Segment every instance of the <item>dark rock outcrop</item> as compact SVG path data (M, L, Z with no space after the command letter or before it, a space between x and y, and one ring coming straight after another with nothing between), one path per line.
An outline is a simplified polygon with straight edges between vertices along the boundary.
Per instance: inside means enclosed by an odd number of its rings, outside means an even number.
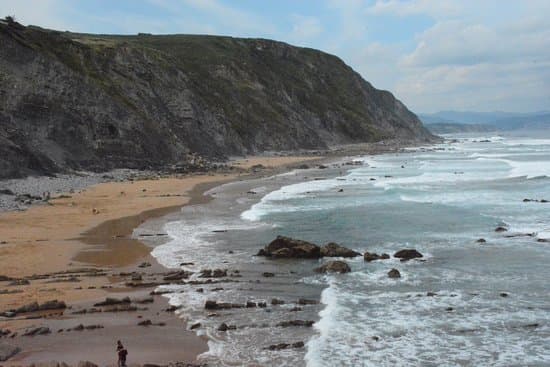
M289 343L282 343L271 345L265 349L267 349L273 351L286 350L284 349L295 348L303 348L304 346L304 342L303 342L299 341L301 342L296 342L291 344Z
M323 52L269 40L197 35L99 36L56 31L4 22L0 23L0 178L22 176L33 173L45 174L76 169L101 171L121 167L144 169L172 165L177 170L204 170L208 165L202 157L215 158L266 151L325 148L329 145L387 140L428 141L434 138L423 126L420 120L389 92L376 89L337 57Z
M163 278L164 281L178 281L189 278L190 275L194 273L191 272L182 270L180 271L172 272L165 275Z
M321 247L320 251L321 257L354 257L362 255L355 251L335 243L331 242Z
M209 300L208 299L205 303L205 309L210 310L221 310L235 308L243 308L247 306L245 305L232 303L224 302L220 302ZM260 303L258 303L258 306L260 306Z
M94 304L94 307L110 306L126 304L130 304L131 302L130 298L129 297L125 297L121 299L114 298L110 297L106 297L105 301L99 302Z
M351 272L351 269L347 263L342 261L331 261L326 263L315 269L316 272L321 273L346 273Z
M200 272L200 273L199 277L204 278L216 278L227 277L227 269L205 269Z
M401 274L400 273L397 269L393 268L388 273L388 277L391 278L395 279L397 278L401 278Z
M22 350L18 347L14 346L8 344L0 343L0 362L2 362L6 361L20 352Z
M4 317L13 317L18 314L36 312L40 311L57 310L63 310L67 308L65 302L56 300L51 300L53 301L48 301L42 304L35 302L22 306L16 309L10 310L3 313Z
M298 240L283 236L277 236L277 238L270 243L263 249L259 251L258 256L265 256L275 258L303 258L316 259L321 257L320 247L306 241Z
M365 252L364 255L364 260L368 262L379 260L389 259L390 257L389 255L384 253L380 255L375 253Z
M218 328L217 330L220 331L224 332L230 330L236 330L237 327L234 325L227 325L226 323L222 323Z
M423 256L422 254L415 249L404 249L399 251L398 251L393 255L395 258L399 258L402 260L400 261L405 261L416 258L422 258Z
M46 327L38 327L34 328L28 329L21 335L25 336L29 336L46 335L51 333L51 332L50 328Z
M281 305L285 304L285 301L275 298L274 298L272 299L271 300L271 305Z
M282 327L300 326L309 327L313 326L314 322L315 321L307 320L290 320L288 321L284 321L277 324L277 326Z

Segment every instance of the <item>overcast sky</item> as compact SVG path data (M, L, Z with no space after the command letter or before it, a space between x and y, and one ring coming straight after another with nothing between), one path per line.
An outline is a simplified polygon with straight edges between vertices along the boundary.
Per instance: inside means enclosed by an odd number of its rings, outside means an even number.
M240 1L212 0L0 0L0 15L14 15L22 24L33 24L54 29L96 33L115 33L134 34L138 32L214 34L275 39L336 54L360 73L377 88L390 90L415 112L434 112L440 110L461 110L525 112L550 109L550 0L303 0L246 0Z

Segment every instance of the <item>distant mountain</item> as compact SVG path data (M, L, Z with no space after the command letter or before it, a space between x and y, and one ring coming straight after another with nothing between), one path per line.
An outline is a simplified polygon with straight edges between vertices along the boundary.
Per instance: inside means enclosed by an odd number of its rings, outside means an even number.
M440 123L424 123L427 129L434 134L449 134L456 133L479 132L490 132L499 130L495 126L491 125L483 124L467 124L455 123L444 122Z
M425 114L417 114L417 115L425 125L430 124L436 124L445 123L454 124L458 123L458 122L445 118L439 116L435 114L431 115Z
M507 117L499 119L491 123L493 125L503 130L526 129L550 129L550 111L545 113L539 113L530 115L526 115L517 117Z
M491 125L499 130L530 129L550 129L550 111L543 111L528 113L514 113L498 111L492 112L456 111L442 111L432 114L418 114L419 118L426 124L448 124Z

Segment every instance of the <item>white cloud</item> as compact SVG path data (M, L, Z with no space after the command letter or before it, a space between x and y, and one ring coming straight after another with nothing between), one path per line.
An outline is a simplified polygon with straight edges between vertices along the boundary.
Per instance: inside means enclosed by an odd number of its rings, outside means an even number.
M299 42L307 40L314 38L318 36L323 32L323 28L319 19L315 17L298 15L299 14L293 14L291 17L293 23L291 32L289 36L291 40L295 42Z
M365 0L327 0L327 6L330 10L334 11L337 16L339 21L338 28L337 42L348 42L363 38L367 30L365 18Z
M29 0L25 1L17 0L2 0L0 3L0 17L11 15L15 16L16 20L21 23L27 25L38 25L43 27L63 30L71 28L71 23L67 21L64 17L60 15L60 9L67 9L71 6L62 0Z
M325 0L322 6L312 6L307 13L297 14L292 5L286 5L286 12L280 19L266 11L246 9L244 3L225 0L143 0L162 11L143 15L139 10L147 7L136 7L136 12L115 13L113 8L100 9L90 13L79 11L79 2L64 0L0 0L0 15L14 15L24 24L35 24L50 28L100 33L106 31L132 33L141 32L164 33L200 33L273 38L330 51L346 61L377 87L392 91L415 111L431 111L441 109L518 110L547 109L550 104L550 24L546 18L550 11L550 0ZM401 24L407 25L407 31L399 29Z
M392 89L403 75L398 71L396 66L400 59L402 50L398 46L385 44L378 42L373 42L361 48L355 49L349 56L349 61L363 77L374 85L375 87L385 89Z
M195 9L199 10L212 16L214 21L227 27L230 31L224 33L232 33L236 31L241 31L265 34L276 34L276 28L269 19L254 13L245 11L237 8L228 6L217 0L181 0L183 4Z
M492 28L482 24L470 24L458 21L452 21L440 22L416 37L418 42L416 49L402 59L404 66L468 65L491 62L496 63L509 63L528 59L537 60L550 58L550 25L531 19L530 22L511 23L504 27Z
M440 109L479 110L537 110L546 105L550 100L548 92L550 87L550 62L536 63L526 61L512 64L496 64L486 63L471 65L450 66L446 65L430 68L414 73L410 73L397 83L395 91L403 100L417 111L430 112Z
M377 0L375 4L368 8L367 11L369 14L378 15L385 14L401 16L421 15L428 15L436 17L447 17L459 15L462 11L461 2L449 0Z

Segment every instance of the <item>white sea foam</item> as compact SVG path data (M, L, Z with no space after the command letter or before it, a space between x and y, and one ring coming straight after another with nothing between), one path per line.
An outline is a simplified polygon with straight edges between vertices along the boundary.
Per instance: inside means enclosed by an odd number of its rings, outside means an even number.
M226 220L220 220L210 219L209 221L197 220L192 222L184 220L176 221L165 224L165 231L171 239L170 241L154 248L152 255L163 265L170 268L178 268L180 263L185 262L195 262L204 265L215 265L221 262L220 254L215 254L215 242L213 238L215 231L224 230L224 231L243 230L257 228L259 224L252 224L247 222L235 221L229 218Z
M176 240L159 257L172 264L199 258L202 264L210 258L218 262L231 259L228 254L210 253L213 229L238 230L255 227L267 215L278 212L272 225L292 230L301 225L276 221L288 212L318 210L321 216L326 210L339 209L345 215L348 207L373 204L363 211L358 209L357 228L349 226L340 234L345 241L349 230L360 245L363 237L370 251L393 253L396 249L417 247L424 255L426 262L413 261L402 263L397 259L367 263L361 258L348 260L353 272L344 275L326 276L312 273L293 283L293 287L317 287L328 283L320 298L324 307L314 328L317 334L307 342L305 361L308 367L341 366L407 366L488 365L495 366L528 365L545 365L550 358L550 353L545 342L550 336L547 289L544 273L549 248L532 237L507 238L505 234L494 232L494 227L504 221L509 229L508 234L537 232L537 238L550 238L550 223L544 203L522 203L524 197L541 199L550 196L545 179L533 179L541 172L546 172L545 145L509 143L508 138L490 137L490 143L478 142L485 138L465 139L441 152L414 152L397 155L393 154L363 158L369 166L356 167L342 177L312 181L286 186L263 197L261 201L241 214L246 221L179 222L167 231ZM277 327L253 332L245 327L228 333L222 338L214 329L208 329L211 350L203 356L204 361L240 365L302 365L299 351L288 350L270 354L257 344L257 340L289 341L294 335ZM365 229L360 218L387 214L386 202L390 208L413 208L414 215L403 219L403 213L392 212L390 218L401 216L401 226L395 228L373 220L365 220ZM206 293L189 292L179 293L179 288L170 297L173 304L186 304L190 311L203 308ZM242 293L228 289L216 293L220 299L242 302ZM433 216L433 227L418 232L416 210L419 216ZM251 312L242 316L237 312L231 314L231 321L239 325L250 323ZM373 230L370 226L388 231L390 239L375 235L374 246L368 243ZM388 278L386 273L395 266L403 276L397 280ZM410 203L444 203L446 207L398 203L399 198ZM291 303L279 308L286 319ZM481 246L474 239L485 237L488 242ZM440 218L430 212L432 207L444 216ZM428 298L427 291L434 291L438 294ZM271 317L278 310L267 308ZM507 292L508 297L500 297L500 292ZM339 187L345 192L336 194Z
M539 177L550 176L550 160L542 161L515 161L506 159L502 159L502 161L507 162L512 168L509 177L525 177L529 179L532 178Z
M550 357L550 351L537 347L537 336L525 333L522 327L546 318L544 310L517 310L501 306L503 302L486 294L470 295L457 290L439 291L435 297L418 297L418 293L406 293L387 290L364 293L350 293L333 279L321 298L326 307L320 314L321 320L314 325L319 334L308 342L306 360L308 367L333 366L336 360L340 366L406 366L413 365L434 366L463 364L468 365L486 365L505 366L527 363L540 363ZM525 348L531 348L537 352L526 356ZM539 330L540 335L544 335L544 330Z
M502 140L502 144L509 146L515 146L519 145L526 146L546 146L550 147L550 139L546 139L526 138L508 138L510 139L506 139Z
M320 206L316 206L315 203L308 203L307 206L295 206L287 200L301 198L314 197L318 193L357 184L357 180L347 180L346 177L338 177L333 179L327 179L307 181L285 186L266 195L257 203L241 214L241 218L250 221L259 221L264 216L269 213L286 212L292 212L296 211L321 209L326 207ZM284 202L284 205L279 205L280 202Z

